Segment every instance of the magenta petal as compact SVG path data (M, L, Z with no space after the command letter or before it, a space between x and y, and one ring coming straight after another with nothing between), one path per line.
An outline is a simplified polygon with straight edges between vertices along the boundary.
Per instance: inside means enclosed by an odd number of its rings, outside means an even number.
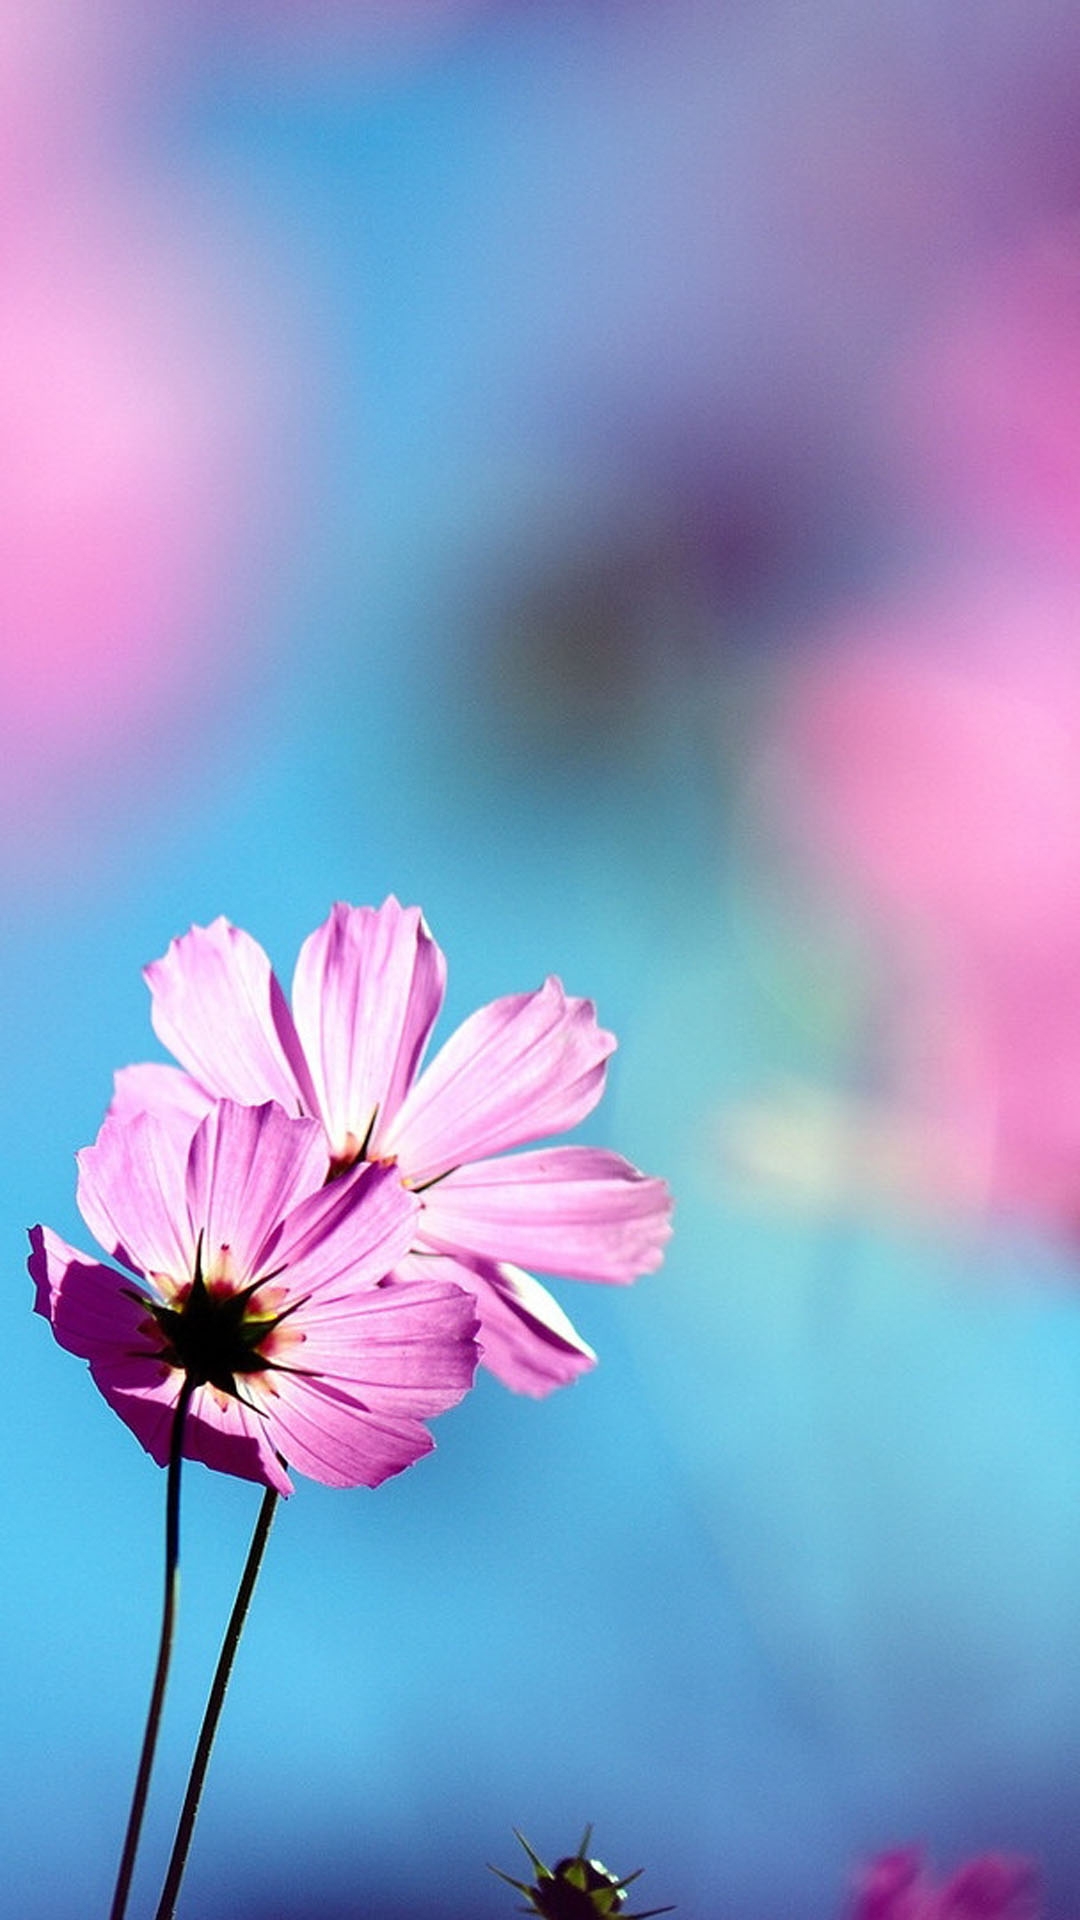
M618 1155L599 1149L572 1146L538 1150L463 1166L429 1189L424 1196L422 1238L444 1250L502 1260L577 1279L620 1284L657 1268L670 1233L671 1200L664 1181L644 1176Z
M31 1253L27 1266L36 1288L35 1310L50 1320L58 1344L79 1357L106 1365L118 1362L133 1350L145 1349L147 1362L152 1364L153 1347L144 1330L148 1315L132 1283L117 1272L74 1249L47 1228L37 1226L30 1231Z
M504 997L475 1012L451 1037L406 1097L398 1116L380 1139L380 1152L397 1154L412 1183L420 1184L464 1163L574 1126L592 1109L602 1092L606 1060L615 1047L615 1037L598 1027L592 1002L568 997L554 975L535 993Z
M189 1142L198 1124L213 1104L213 1099L190 1075L176 1067L161 1063L142 1063L119 1070L114 1074L114 1094L108 1110L110 1118L127 1121L142 1113L151 1113L161 1120L173 1123Z
M290 1293L325 1301L344 1297L350 1304L359 1289L372 1287L393 1269L411 1245L420 1211L416 1198L403 1185L396 1169L364 1165L308 1194L287 1215L259 1263L271 1260L275 1268L286 1268Z
M234 1278L240 1282L253 1278L269 1257L268 1248L275 1248L275 1265L288 1256L276 1253L283 1217L303 1199L322 1187L326 1164L322 1130L315 1119L293 1118L272 1102L254 1108L222 1100L212 1108L192 1138L187 1170L186 1203L193 1241L203 1234L203 1269L210 1267L223 1246L231 1251Z
M471 1292L427 1272L417 1281L392 1279L336 1298L314 1292L295 1315L295 1327L303 1342L295 1351L296 1369L329 1382L376 1414L427 1418L457 1404L472 1383L476 1365L477 1306ZM291 1356L285 1355L283 1365L287 1371Z
M434 1443L421 1421L367 1413L362 1404L326 1383L297 1375L279 1374L274 1376L275 1399L271 1419L276 1445L290 1464L312 1479L333 1487L374 1486L409 1466L432 1449Z
M485 1286L481 1307L480 1353L482 1364L511 1390L541 1398L561 1386L568 1384L596 1366L596 1353L578 1334L551 1295L532 1276L504 1263L493 1270Z
M923 1871L922 1856L917 1849L901 1849L879 1855L860 1874L852 1920L1035 1920L1039 1910L1038 1877L1030 1862L1005 1855L987 1854L965 1863L940 1890L935 1888Z
M861 1869L858 1878L852 1920L927 1920L927 1908L924 1897L928 1892L922 1873L922 1856L919 1850L913 1848L891 1850L878 1856Z
M189 1230L185 1194L186 1159L192 1130L179 1125L174 1114L163 1120L145 1112L125 1121L108 1115L94 1143L77 1154L79 1173L77 1199L83 1217L102 1246L137 1272L177 1277L191 1275L195 1242Z
M411 1464L432 1446L421 1420L457 1404L471 1384L476 1362L474 1301L455 1286L428 1280L416 1284L388 1282L333 1298L328 1288L301 1302L289 1327L298 1344L286 1348L270 1372L262 1377L269 1425L277 1448L297 1469L329 1486L375 1485Z
M293 1013L334 1157L346 1158L369 1140L377 1116L376 1139L395 1115L416 1074L429 1034L441 1007L445 984L445 960L417 908L403 908L392 895L379 909L336 904L326 922L306 940L299 955L292 988Z
M50 1319L55 1337L62 1346L90 1362L90 1370L100 1392L160 1466L169 1459L174 1416L182 1381L181 1372L161 1360L159 1339L146 1307L131 1283L110 1268L86 1258L46 1228L32 1229L29 1268L37 1290L36 1309ZM214 1468L290 1492L292 1487L278 1460L259 1414L205 1386L196 1392L186 1417L184 1454Z
M212 1388L202 1387L195 1392L186 1417L183 1457L201 1462L213 1469L271 1487L287 1496L294 1489L277 1456L263 1416L234 1398L216 1394ZM97 1386L114 1411L123 1419L149 1454L160 1466L168 1464L174 1417L183 1376L174 1369L163 1370L159 1380L133 1385L119 1382L112 1373L92 1368Z
M1040 1904L1037 1874L1029 1861L1004 1855L988 1854L967 1862L944 1886L940 1899L940 1920L1035 1920Z
M274 1099L292 1114L314 1111L315 1102L302 1051L285 999L264 950L247 934L220 917L208 927L195 927L171 944L165 956L144 969L152 995L152 1020L157 1036L210 1094L253 1105Z
M426 1254L409 1256L397 1270L410 1285L435 1276L472 1291L479 1320L480 1363L513 1390L540 1398L596 1366L596 1352L581 1338L555 1299L538 1281L515 1267L479 1261L469 1266L448 1257Z

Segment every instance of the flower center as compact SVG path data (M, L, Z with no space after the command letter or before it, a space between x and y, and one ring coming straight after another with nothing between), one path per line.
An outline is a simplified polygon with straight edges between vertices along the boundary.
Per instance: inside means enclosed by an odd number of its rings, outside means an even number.
M368 1142L361 1143L355 1134L348 1133L340 1147L331 1157L324 1184L330 1184L361 1162L369 1165L391 1167L397 1165L397 1156L370 1153Z
M397 1156L371 1151L379 1110L377 1105L373 1110L362 1135L348 1129L332 1151L325 1183L329 1184L361 1162L374 1165L393 1166L397 1164Z
M578 1856L560 1860L552 1871L553 1877L529 1889L537 1911L548 1920L585 1920L587 1916L615 1916L627 1900L622 1884L599 1863Z
M206 1384L237 1398L236 1376L262 1373L276 1364L262 1348L291 1307L279 1312L283 1294L274 1288L259 1306L255 1298L273 1276L269 1275L240 1288L234 1284L228 1247L222 1247L209 1275L203 1271L201 1234L192 1281L185 1289L178 1289L167 1303L149 1303L154 1322L165 1343L162 1356L168 1364L180 1368L195 1384Z
M362 1158L361 1143L350 1131L345 1137L339 1149L331 1157L325 1183L329 1184L350 1170Z

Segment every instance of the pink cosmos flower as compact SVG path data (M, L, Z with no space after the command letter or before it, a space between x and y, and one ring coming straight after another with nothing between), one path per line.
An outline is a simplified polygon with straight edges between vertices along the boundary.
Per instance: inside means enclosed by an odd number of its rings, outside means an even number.
M924 1873L922 1855L916 1848L883 1853L867 1866L860 1878L851 1920L1037 1920L1039 1908L1036 1873L1028 1861L997 1854L982 1855L964 1864L950 1879L935 1889Z
M127 1273L87 1257L41 1226L31 1231L30 1271L37 1288L37 1310L49 1318L58 1343L87 1361L101 1393L160 1465L168 1460L173 1417L185 1378L196 1383L185 1424L183 1453L216 1469L292 1492L284 1462L331 1486L376 1485L432 1449L423 1419L458 1402L472 1382L476 1320L472 1298L437 1276L421 1286L384 1279L412 1241L417 1202L384 1168L363 1168L326 1187L322 1135L313 1120L289 1116L271 1102L252 1108L225 1101L185 1128L146 1113L129 1120L108 1116L94 1145L80 1152L78 1202L86 1223Z
M114 1113L158 1112L184 1129L216 1098L278 1102L290 1112L317 1117L323 1128L322 1178L370 1161L394 1167L418 1208L409 1251L393 1263L400 1280L454 1282L475 1295L483 1361L508 1386L540 1396L592 1366L596 1358L545 1289L523 1267L594 1282L623 1284L658 1266L670 1230L668 1189L611 1152L586 1146L544 1147L508 1158L491 1157L578 1124L599 1100L614 1038L598 1026L591 1002L569 997L553 976L536 992L500 998L468 1017L421 1073L421 1060L444 996L445 962L420 913L390 898L378 909L339 904L300 949L290 1008L261 946L223 918L187 933L147 970L155 1031L187 1070L157 1064L132 1067L117 1075Z

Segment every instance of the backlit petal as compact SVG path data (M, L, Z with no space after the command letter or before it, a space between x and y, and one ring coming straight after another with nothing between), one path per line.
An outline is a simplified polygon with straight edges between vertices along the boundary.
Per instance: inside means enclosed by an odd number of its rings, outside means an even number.
M211 1095L257 1105L274 1098L291 1114L314 1111L314 1094L286 1000L263 949L247 934L220 917L207 927L196 926L171 944L166 954L144 970L152 996L152 1023L160 1040Z
M336 904L327 920L305 941L299 955L292 988L293 1014L333 1154L343 1157L371 1138L376 1140L397 1111L416 1074L430 1032L441 1006L445 984L445 960L417 908L403 908L392 895L379 909Z
M862 1868L858 1875L853 1920L895 1920L906 1913L914 1913L917 1917L924 1904L920 1894L926 1890L922 1870L922 1857L918 1848L893 1849L879 1855Z
M396 1169L379 1166L362 1166L306 1195L287 1215L260 1263L286 1268L289 1290L294 1296L311 1295L327 1300L343 1296L350 1301L358 1289L372 1287L387 1274L411 1245L419 1213L419 1202L402 1184Z
M987 1854L969 1861L950 1878L941 1892L941 1920L1035 1920L1041 1908L1038 1875L1031 1861L1007 1855Z
M1040 1909L1038 1875L1030 1861L1013 1856L986 1854L968 1861L943 1885L936 1885L925 1871L920 1850L911 1848L882 1853L859 1872L851 1920L1036 1920Z
M277 1446L291 1465L312 1479L336 1487L372 1486L403 1470L432 1449L434 1442L419 1419L369 1413L351 1396L325 1382L296 1375L273 1375L274 1396L271 1423Z
M80 1254L45 1227L31 1231L30 1271L37 1290L36 1310L49 1317L57 1343L90 1362L90 1371L100 1392L160 1466L168 1463L175 1411L183 1375L160 1357L160 1343L152 1320L123 1275ZM193 1397L185 1422L184 1454L213 1468L291 1492L291 1484L278 1462L264 1419L238 1401L202 1386Z
M272 1487L284 1494L292 1493L292 1483L277 1457L265 1418L233 1397L221 1395L208 1387L200 1387L192 1398L185 1421L184 1458L200 1461L213 1469ZM182 1377L175 1369L162 1370L157 1379L131 1386L108 1369L91 1368L102 1395L133 1432L147 1452L161 1466L168 1464L174 1419Z
M659 1266L670 1231L671 1200L664 1181L645 1177L620 1156L600 1149L572 1146L533 1151L464 1166L428 1190L424 1197L422 1239L448 1252L465 1252L494 1260L505 1260L576 1279L622 1284Z
M150 1112L161 1120L174 1122L178 1129L184 1131L188 1142L197 1126L213 1104L213 1098L188 1074L179 1068L162 1063L142 1063L118 1070L114 1076L114 1094L108 1110L110 1116L119 1120L128 1120L140 1113Z
M185 1202L186 1157L192 1130L179 1127L174 1116L165 1121L143 1112L127 1122L108 1115L93 1145L78 1152L78 1205L85 1221L103 1247L139 1273L189 1277L195 1249Z
M286 1256L275 1253L284 1216L301 1200L322 1186L326 1164L322 1130L315 1119L293 1118L272 1102L254 1108L223 1100L215 1104L196 1131L191 1144L186 1183L186 1199L192 1237L204 1236L203 1263L207 1268L222 1247L230 1248L236 1280L241 1284L266 1265L271 1247L276 1265Z
M304 1339L295 1351L296 1366L334 1384L378 1415L430 1417L457 1403L472 1384L476 1363L477 1306L472 1293L433 1274L415 1281L394 1279L336 1300L315 1293L294 1316L293 1327Z
M596 1352L581 1338L553 1296L530 1275L510 1265L478 1261L469 1266L446 1256L423 1254L409 1256L398 1270L404 1280L443 1277L472 1292L480 1319L479 1340L481 1364L511 1389L539 1398L596 1366Z
M459 1027L416 1083L380 1144L380 1152L399 1155L404 1172L417 1185L462 1164L574 1126L593 1108L603 1089L606 1060L615 1047L614 1037L598 1026L591 1001L569 998L554 975L535 993L504 997L477 1011Z
M131 1282L111 1268L74 1249L47 1228L35 1227L30 1232L31 1250L28 1267L36 1288L35 1309L50 1321L57 1342L78 1357L107 1365L124 1358L134 1349L145 1349L147 1363L153 1364L154 1343L144 1332L148 1309L130 1296L136 1291Z

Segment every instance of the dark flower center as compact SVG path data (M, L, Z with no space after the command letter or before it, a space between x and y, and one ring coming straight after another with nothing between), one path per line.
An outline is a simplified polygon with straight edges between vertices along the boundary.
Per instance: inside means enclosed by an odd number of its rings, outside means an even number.
M548 1920L595 1920L595 1916L615 1915L625 1904L626 1896L619 1881L598 1862L574 1856L558 1861L552 1871L553 1877L528 1890L536 1908Z
M190 1290L175 1304L150 1303L151 1314L165 1342L163 1359L182 1370L194 1384L206 1384L237 1398L236 1377L265 1371L275 1364L258 1349L286 1314L260 1311L253 1304L255 1296L273 1275L267 1275L238 1290L222 1279L206 1283L202 1261L202 1243L200 1238ZM221 1248L221 1265L228 1265L228 1248Z

